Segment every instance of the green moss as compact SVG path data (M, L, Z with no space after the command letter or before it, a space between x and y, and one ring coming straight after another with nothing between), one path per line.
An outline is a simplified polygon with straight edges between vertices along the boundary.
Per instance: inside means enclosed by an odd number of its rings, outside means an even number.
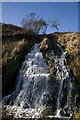
M51 48L51 44L48 38L47 37L45 38L44 39L41 43L40 46L40 50L43 51L47 50Z
M70 57L71 53L70 49L66 48L65 50L67 51L67 55L69 55Z

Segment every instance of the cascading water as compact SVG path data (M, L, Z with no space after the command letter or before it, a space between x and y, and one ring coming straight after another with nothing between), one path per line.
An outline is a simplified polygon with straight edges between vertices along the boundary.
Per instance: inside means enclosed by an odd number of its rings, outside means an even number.
M52 94L52 85L50 83L51 79L50 78L50 74L48 70L48 65L46 63L45 59L43 57L42 53L41 53L39 48L39 44L35 44L34 48L31 51L26 57L24 62L20 71L17 80L18 78L18 83L16 89L12 94L7 96L3 98L3 103L6 104L8 103L9 105L6 106L6 110L8 114L10 114L14 113L14 117L18 118L28 118L26 117L32 118L36 118L41 116L41 112L45 109L46 106L48 101ZM13 104L13 105L10 104L14 103Z
M68 52L64 52L64 50L58 45L57 45L61 50L61 54L60 56L56 55L55 54L53 50L51 52L50 56L54 56L51 58L53 58L55 67L57 72L56 73L56 77L58 89L57 95L56 110L56 115L53 117L58 118L62 118L66 119L67 118L71 118L72 114L72 111L71 111L74 106L72 105L74 100L74 96L72 99L72 92L74 88L74 79L70 73L70 69L67 65L67 62L65 56L66 58L66 53ZM64 101L62 101L64 96L63 95L64 89L62 89L66 86L67 86L67 92L66 90L67 94L66 98L67 96L66 102L63 108L61 105L61 103ZM74 103L75 105L75 102Z
M48 117L50 117L50 110L49 112L50 108L52 112L52 110L51 106L53 106L53 103L51 99L54 94L53 85L54 87L53 81L51 78L46 61L43 56L44 55L40 52L39 45L40 44L35 44L30 53L25 57L25 61L23 62L22 67L18 75L17 80L17 84L16 89L12 94L7 96L3 98L3 104L5 109L6 107L6 115L12 115L16 118L41 118L43 115L43 111L47 111L47 107L48 108L49 114L47 112ZM49 55L53 58L55 67L57 72L56 73L57 90L56 93L57 94L56 101L56 112L55 116L52 115L51 117L54 118L70 118L72 114L71 115L71 110L73 106L71 104L72 101L74 101L72 98L72 92L74 85L73 86L74 80L72 76L71 77L69 66L68 68L65 56L66 58L66 51L65 53L61 47L61 55L59 56L55 54L54 50L51 50L50 54ZM64 90L65 86L67 89L66 101L65 103L62 107L62 104L64 96ZM58 47L60 47L59 45ZM67 109L67 113L66 111Z

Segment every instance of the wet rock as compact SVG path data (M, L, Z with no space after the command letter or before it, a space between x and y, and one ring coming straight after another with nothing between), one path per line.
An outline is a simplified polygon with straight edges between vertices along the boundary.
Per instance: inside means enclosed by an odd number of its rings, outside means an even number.
M72 32L74 33L65 33L61 34L63 33L58 34L58 40L57 40L60 45L64 47L67 52L69 56L68 59L69 63L68 63L74 74L79 81L80 79L80 73L79 75L80 71L80 42L79 41L80 33Z
M49 115L53 115L53 112L52 107L45 107L45 108L42 112L43 117Z
M40 50L45 52L47 50L51 49L51 45L50 41L47 37L45 38L44 39L41 43L40 46Z

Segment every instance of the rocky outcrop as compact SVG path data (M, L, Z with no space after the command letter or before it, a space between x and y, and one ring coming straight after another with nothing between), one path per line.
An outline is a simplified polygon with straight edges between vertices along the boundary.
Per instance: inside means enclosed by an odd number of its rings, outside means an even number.
M49 67L49 71L53 79L55 79L55 74L56 70L54 66L53 60L50 55L49 55L51 51L56 45L54 42L54 41L51 40L46 37L45 37L41 43L40 45L40 49L43 53L45 57ZM54 47L53 48L53 46L54 46ZM57 50L57 49L56 48L56 50ZM57 52L58 54L58 51Z
M15 83L16 83L14 78L15 78L17 72L22 62L23 61L26 54L29 53L30 50L35 43L39 43L42 39L42 36L30 35L29 33L29 35L23 32L24 30L21 28L11 25L9 25L3 24L2 26L3 30L2 33L3 31L2 38L3 38L2 41L2 75L3 75L2 79L3 95L3 96L11 92L12 92L13 89L15 89Z
M67 56L68 64L70 67L75 77L79 80L80 80L80 42L79 41L80 33L75 32L69 33L71 32L67 33L69 32L65 32L61 33L56 33L50 34L48 35L49 39L53 39L55 35L56 37L56 42L60 44L67 52Z
M2 86L3 84L3 96L5 93L5 88L6 90L9 86L10 89L10 85L12 88L13 85L12 84L15 82L11 80L16 71L16 69L17 71L19 67L21 62L25 55L26 54L28 53L33 44L34 43L31 44L24 40L20 40L22 41L17 42L15 46L13 48L10 54L9 55L7 51L4 56L2 61L2 65L3 79Z
M75 32L69 33L71 32L67 33L69 32L62 32L64 33L59 33L49 34L48 36L49 38L53 38L54 34L55 35L57 39L56 40L63 48L63 50L64 48L66 52L67 50L67 60L68 64L71 69L73 76L74 74L75 80L75 86L77 94L76 102L77 104L76 103L77 108L75 108L74 115L74 119L79 119L80 117L80 109L79 111L80 107L80 43L79 38L80 40L79 36L80 38L80 33Z
M22 33L22 35L27 33L25 30L20 27L16 26L17 25L7 24L2 24L2 31L3 35L21 35ZM1 27L1 23L0 25Z
M80 34L75 32L73 33L62 33L58 35L58 43L62 46L64 47L68 54L68 57L69 65L73 72L76 78L80 80L80 44L79 40Z

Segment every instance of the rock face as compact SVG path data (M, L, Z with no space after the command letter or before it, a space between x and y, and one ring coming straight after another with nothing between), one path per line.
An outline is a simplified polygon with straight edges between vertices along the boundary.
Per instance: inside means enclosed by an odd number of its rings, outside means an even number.
M55 33L57 34L52 34L48 35L48 39L50 40L44 39L42 43L41 42L41 46L40 46L42 51L45 51L50 49L51 47L51 45L54 46L56 51L57 55L59 52L59 51L56 46L53 45L55 44L52 43L55 43L55 41L53 41L55 35L56 37L56 43L57 41L67 52L68 57L67 55L68 61L68 63L75 77L79 80L80 80L80 45L79 38L80 34L75 32L73 33L57 33L59 34Z
M79 41L80 37L79 39L80 35L79 33L74 33L76 32L72 33L62 33L58 35L58 43L62 46L64 47L67 52L69 56L69 64L74 74L77 78L78 79L80 80L80 39Z
M79 103L80 99L80 33L75 33L77 32L70 33L64 32L62 33L57 33L52 34L48 35L49 38L53 38L54 34L55 34L56 38L57 37L56 41L67 51L67 58L68 64L71 69L73 74L75 77L75 84L77 95L76 104L77 102L76 107L77 105L78 109L74 111L74 120L76 119L80 119L80 101Z
M48 64L50 73L53 78L55 79L55 75L56 69L54 67L53 60L49 54L50 54L51 50L52 49L57 47L55 43L54 42L54 41L49 40L47 37L45 38L44 39L41 43L40 45L40 49L43 53L45 57ZM60 52L56 49L54 49L58 52L56 53Z
M16 26L17 25L7 24L2 24L2 31L3 35L19 35L23 34L21 35L26 34L26 31L20 27Z
M12 92L12 89L16 89L12 86L15 86L15 81L13 77L15 77L16 72L19 68L21 63L23 60L25 55L29 52L31 48L35 43L39 43L41 40L42 39L40 35L40 37L28 34L27 34L23 29L13 25L9 25L3 24L2 27L2 39L3 37L2 42L2 72L3 76L2 81L3 92L3 96L9 93L10 92ZM36 38L38 37L38 39Z

